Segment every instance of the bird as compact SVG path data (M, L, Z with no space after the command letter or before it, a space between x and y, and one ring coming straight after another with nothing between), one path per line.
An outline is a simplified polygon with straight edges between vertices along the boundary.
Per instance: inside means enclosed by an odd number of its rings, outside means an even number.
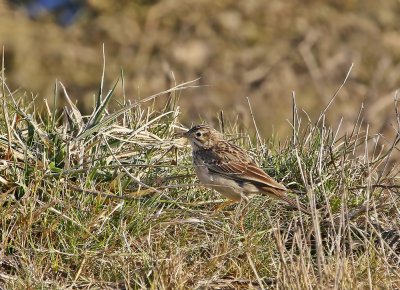
M259 194L266 195L285 202L298 209L305 214L310 215L310 211L304 206L288 196L286 187L272 178L252 160L245 150L224 139L223 134L208 125L196 125L187 131L178 135L188 140L192 148L192 156L194 168L197 176L201 184L208 188L214 189L233 202L245 201L247 203L252 196Z

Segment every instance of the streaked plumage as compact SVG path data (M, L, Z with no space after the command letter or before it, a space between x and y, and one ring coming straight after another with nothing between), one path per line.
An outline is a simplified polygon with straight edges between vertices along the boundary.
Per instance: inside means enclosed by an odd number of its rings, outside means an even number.
M287 189L281 184L276 181L261 169L248 155L246 151L224 139L222 134L207 125L197 125L182 135L189 140L193 150L193 161L196 173L199 179L204 186L215 189L226 197L235 201L239 201L243 199L247 201L249 197L255 194L266 194L272 197L282 200L299 209L306 214L310 214L307 209L286 195Z

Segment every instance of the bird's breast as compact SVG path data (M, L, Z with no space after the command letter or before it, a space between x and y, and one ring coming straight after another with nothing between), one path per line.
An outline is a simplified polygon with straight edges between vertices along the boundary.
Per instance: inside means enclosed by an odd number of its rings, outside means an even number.
M213 189L217 191L226 197L233 200L238 201L242 199L248 199L250 193L254 193L259 191L255 186L250 184L246 182L239 182L229 178L223 176L223 175L210 172L207 166L200 159L196 159L194 162L195 171L197 176L202 184L207 187Z
M200 160L194 160L194 165L196 174L200 181L200 182L206 186L210 187L213 182L214 182L213 177L213 175L209 173L209 171L206 165Z

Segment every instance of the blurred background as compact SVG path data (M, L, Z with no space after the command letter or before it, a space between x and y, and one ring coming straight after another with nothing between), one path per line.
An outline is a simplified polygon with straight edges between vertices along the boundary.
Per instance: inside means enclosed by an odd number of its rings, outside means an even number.
M127 98L138 99L171 87L175 82L180 83L201 77L200 83L203 87L182 92L180 103L182 114L181 121L188 126L201 120L214 123L219 112L223 110L226 120L239 120L246 129L254 130L246 96L250 99L254 115L263 138L273 134L282 139L290 134L292 91L296 92L297 105L315 119L345 78L350 66L355 63L350 77L329 111L329 121L335 128L343 116L343 130L352 128L362 104L364 104L363 119L371 125L370 133L394 134L395 116L393 104L394 96L400 80L400 0L350 0L336 1L226 0L116 0L38 0L26 1L0 0L0 45L5 47L6 74L8 83L13 89L38 95L39 99L52 97L56 79L63 82L72 98L78 100L79 107L87 112L91 109L93 97L98 91L102 70L102 43L106 46L106 90L112 86L123 67Z

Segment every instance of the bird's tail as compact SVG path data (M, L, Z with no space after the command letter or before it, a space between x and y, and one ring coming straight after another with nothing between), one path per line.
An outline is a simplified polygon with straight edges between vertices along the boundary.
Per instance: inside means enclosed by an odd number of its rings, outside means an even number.
M311 213L305 206L293 199L288 196L287 195L286 191L281 190L269 187L264 187L263 190L265 193L272 197L276 199L285 201L285 202L294 207L298 209L304 213L308 215L311 215Z

